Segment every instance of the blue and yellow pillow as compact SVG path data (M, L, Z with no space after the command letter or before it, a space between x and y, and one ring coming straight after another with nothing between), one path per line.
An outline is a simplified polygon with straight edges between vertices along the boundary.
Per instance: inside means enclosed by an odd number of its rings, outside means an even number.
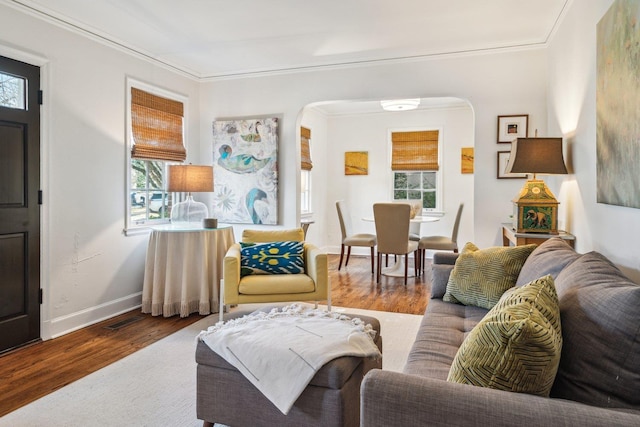
M265 274L299 274L304 273L304 259L303 255L304 243L297 241L283 241L279 242L257 243L241 243L241 278L248 275Z

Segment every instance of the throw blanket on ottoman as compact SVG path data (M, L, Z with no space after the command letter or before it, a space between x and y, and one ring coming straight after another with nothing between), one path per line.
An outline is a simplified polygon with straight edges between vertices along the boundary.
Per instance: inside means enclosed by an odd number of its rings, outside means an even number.
M376 331L359 319L319 309L310 309L296 304L279 309L274 309L270 312L257 312L223 323L219 323L200 333L199 338L213 350L236 368L283 413L287 414L299 396L319 369L328 362L340 356L380 357L381 355L373 340Z

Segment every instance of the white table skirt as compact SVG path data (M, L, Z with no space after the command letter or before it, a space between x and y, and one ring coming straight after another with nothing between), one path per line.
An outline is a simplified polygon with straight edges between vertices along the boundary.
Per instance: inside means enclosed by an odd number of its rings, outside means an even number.
M173 227L158 227L153 230L150 237L146 258L142 300L142 312L167 317L179 314L184 318L195 311L204 316L216 311L219 303L219 284L223 274L223 262L226 252L235 241L232 227L212 229L180 229Z

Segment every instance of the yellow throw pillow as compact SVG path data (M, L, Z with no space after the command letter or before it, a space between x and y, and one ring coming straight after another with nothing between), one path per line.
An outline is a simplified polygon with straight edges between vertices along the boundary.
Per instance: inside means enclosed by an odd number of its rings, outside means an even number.
M558 369L562 345L562 339L558 299L552 276L548 275L518 288L514 288L507 291L493 309L473 328L460 347L451 366L447 381L468 384L502 390L533 394L548 397Z
M448 281L443 301L475 306L490 309L495 305L506 290L514 286L518 278L521 269L529 255L536 248L535 244L511 247L493 247L481 250L475 245L469 242L464 247L456 262Z

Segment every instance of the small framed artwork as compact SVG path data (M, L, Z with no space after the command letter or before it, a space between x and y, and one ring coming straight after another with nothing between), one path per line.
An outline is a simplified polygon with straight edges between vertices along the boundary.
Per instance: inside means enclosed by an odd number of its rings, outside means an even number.
M497 179L511 179L518 178L522 179L528 177L528 174L524 173L507 173L505 172L509 159L511 151L497 151Z
M368 175L368 151L359 151L357 152L345 152L345 160L344 167L345 175Z
M497 129L497 143L511 143L514 139L528 136L528 115L507 115L503 116L498 116Z
M461 150L461 174L472 174L474 171L474 147L462 147Z

